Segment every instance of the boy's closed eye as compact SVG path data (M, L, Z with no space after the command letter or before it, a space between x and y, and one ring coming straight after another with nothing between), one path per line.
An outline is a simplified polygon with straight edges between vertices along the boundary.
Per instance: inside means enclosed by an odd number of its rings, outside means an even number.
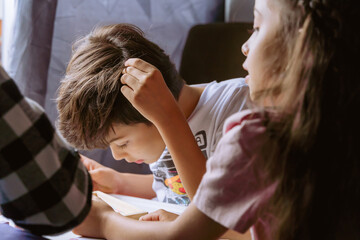
M128 145L128 141L124 142L126 143L119 144L115 144L118 148L123 149L125 149Z

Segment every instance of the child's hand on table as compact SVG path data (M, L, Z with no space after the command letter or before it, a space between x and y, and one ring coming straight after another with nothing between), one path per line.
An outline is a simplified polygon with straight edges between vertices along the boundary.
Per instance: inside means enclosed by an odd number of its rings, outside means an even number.
M91 176L93 184L93 191L102 191L102 192L115 194L116 193L121 193L121 189L119 189L121 185L121 180L119 175L118 172L99 163L93 160L82 155L79 156L81 156L81 160L89 172Z
M156 211L145 215L139 218L140 221L174 221L178 216L179 215L163 210L164 209L160 209Z
M141 114L150 121L154 123L168 120L170 114L174 111L179 111L178 105L174 97L167 86L160 71L152 65L138 58L130 58L125 63L125 67L120 81L125 85L120 89L124 95Z

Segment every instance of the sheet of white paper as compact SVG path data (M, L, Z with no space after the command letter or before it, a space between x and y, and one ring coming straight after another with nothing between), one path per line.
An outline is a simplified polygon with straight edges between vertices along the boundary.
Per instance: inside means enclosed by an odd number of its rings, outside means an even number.
M153 200L144 199L121 195L112 194L112 196L129 203L139 208L149 212L149 213L155 211L159 209L163 209L170 212L178 214L181 214L186 208L186 206L179 205L166 203L160 202Z

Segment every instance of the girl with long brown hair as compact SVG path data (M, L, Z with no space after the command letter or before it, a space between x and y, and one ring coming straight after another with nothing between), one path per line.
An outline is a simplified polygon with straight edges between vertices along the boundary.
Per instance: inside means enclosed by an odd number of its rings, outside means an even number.
M239 113L229 118L224 130L224 135L214 154L207 162L207 171L202 179L192 203L184 213L173 222L137 222L128 220L114 213L98 200L94 200L94 207L88 219L74 231L89 236L105 237L111 239L216 239L229 228L242 232L252 227L253 239L359 239L360 235L360 147L360 119L357 112L360 106L359 55L359 36L356 26L359 1L353 0L256 0L255 7L254 33L243 46L243 51L247 58L243 66L249 73L247 79L254 104L253 110ZM192 159L201 157L201 153L190 155L185 150L195 144L190 131L174 100L165 88L161 88L162 76L156 68L138 59L129 59L122 79L122 92L137 109L157 127L172 154L180 175L191 166ZM185 188L192 176L183 174L182 178ZM156 95L169 96L167 101L157 99Z

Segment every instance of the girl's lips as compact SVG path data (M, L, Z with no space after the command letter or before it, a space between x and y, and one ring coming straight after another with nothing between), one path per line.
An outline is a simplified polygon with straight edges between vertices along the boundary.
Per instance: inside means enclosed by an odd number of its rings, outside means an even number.
M250 77L248 74L245 78L245 81L248 85Z
M135 161L135 163L140 164L144 162L144 160L139 160Z

